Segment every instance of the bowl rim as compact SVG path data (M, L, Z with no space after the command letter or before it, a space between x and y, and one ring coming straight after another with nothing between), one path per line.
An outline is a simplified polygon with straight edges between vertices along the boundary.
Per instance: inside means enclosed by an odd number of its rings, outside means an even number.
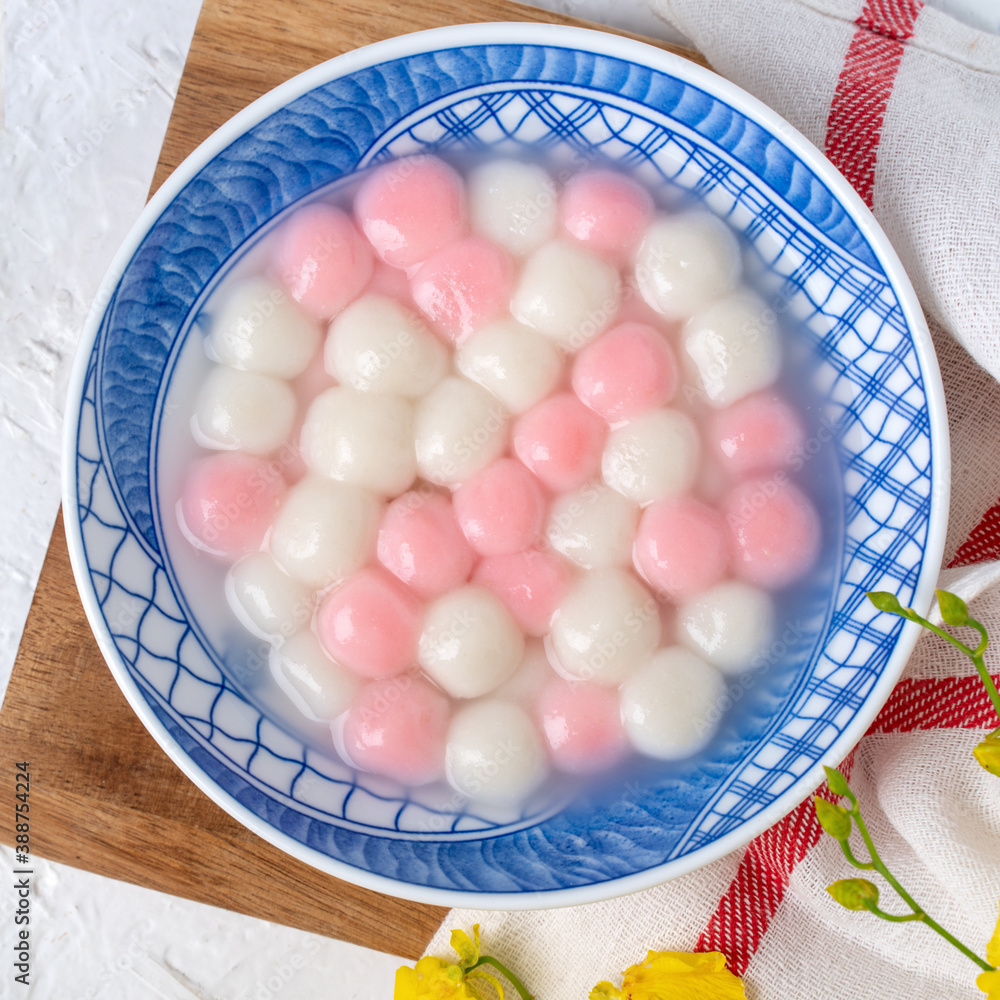
M357 886L422 903L503 910L522 910L592 903L647 889L696 870L740 848L792 811L824 780L823 766L838 764L865 733L902 673L921 630L914 622L905 623L884 669L851 722L816 762L767 806L734 830L698 849L640 872L582 886L510 893L437 888L390 878L324 855L263 822L208 776L180 747L151 709L128 672L106 626L89 575L77 505L76 448L82 400L91 357L108 302L143 238L186 184L210 160L252 127L297 97L338 77L387 61L450 48L518 44L591 51L638 64L688 82L728 102L790 148L832 192L874 250L903 313L920 366L926 400L933 460L929 517L922 567L914 591L913 606L921 611L929 608L945 545L950 485L950 444L943 386L931 337L913 286L886 234L855 190L817 147L776 112L732 82L690 60L649 43L599 29L530 22L483 22L427 29L375 42L327 60L293 77L256 99L203 140L163 182L134 222L103 276L83 329L68 386L62 448L62 499L67 543L77 589L101 653L130 706L165 753L199 789L245 827L294 858Z

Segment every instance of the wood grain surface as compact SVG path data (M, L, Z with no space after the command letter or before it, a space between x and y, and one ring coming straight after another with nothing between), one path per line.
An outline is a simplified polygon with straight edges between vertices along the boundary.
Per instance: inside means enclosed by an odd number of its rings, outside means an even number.
M340 54L380 40L424 29L462 23L505 21L551 23L608 30L589 22L502 0L372 0L368 2L303 0L282 4L248 0L239 3L205 0L191 47L151 189L151 194L196 146L243 107L292 76ZM693 50L626 32L613 32L647 42L705 65L703 57Z
M118 688L91 633L75 587L60 514L43 569L0 718L0 758L9 768L13 795L14 761L30 762L31 853L104 875L408 957L418 956L448 910L389 897L340 881L288 856L244 828L210 800L173 763L144 728ZM0 839L13 845L12 810L6 809Z
M241 826L190 782L148 734L120 692L91 633L74 584L60 516L44 564L0 718L0 758L10 769L12 794L14 761L31 762L31 853L136 884L412 958L419 956L447 910L377 894L338 880L290 858ZM370 42L429 27L477 21L529 21L594 26L569 18L499 0L433 0L417 3L376 0L366 3L301 0L285 4L246 0L240 3L206 0L199 19L152 187L152 192L200 141L252 100L310 66ZM14 844L13 810L0 810L0 842ZM656 42L700 61L697 53Z

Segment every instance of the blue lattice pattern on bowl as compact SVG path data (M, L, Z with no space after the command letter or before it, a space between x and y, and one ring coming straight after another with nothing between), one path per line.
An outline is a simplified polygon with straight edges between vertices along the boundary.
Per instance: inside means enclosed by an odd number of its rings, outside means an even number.
M947 457L937 376L922 320L885 239L817 153L765 109L700 69L649 50L599 34L493 25L493 31L449 29L371 48L368 57L318 68L255 105L194 155L151 206L106 288L111 298L78 365L67 481L70 534L85 603L116 677L160 743L209 794L267 839L342 877L413 898L523 906L598 899L683 872L741 843L796 804L814 783L820 762L837 759L861 733L900 669L899 624L868 606L864 591L885 586L918 601L937 571ZM793 680L772 685L768 718L751 717L744 732L731 733L714 756L642 781L632 792L593 809L529 813L510 824L447 807L320 756L264 716L225 672L174 577L156 502L156 452L166 384L198 309L236 252L271 229L284 212L325 185L381 159L424 150L525 149L612 159L652 185L667 182L698 197L742 234L776 282L774 300L807 330L819 362L844 486L829 525L843 537L828 591L812 612L825 622L819 643L803 651Z

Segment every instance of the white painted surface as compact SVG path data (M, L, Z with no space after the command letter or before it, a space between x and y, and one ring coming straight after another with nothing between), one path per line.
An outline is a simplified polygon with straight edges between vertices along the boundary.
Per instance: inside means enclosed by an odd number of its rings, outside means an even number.
M94 0L8 0L0 91L5 113L0 134L0 464L5 480L0 496L0 697L5 691L59 501L60 428L67 378L81 327L110 258L144 204L201 0L139 0L123 6ZM34 859L31 986L14 992L7 989L14 973L8 957L0 963L0 994L43 1000L191 1000L268 1000L293 996L298 1000L373 1000L390 996L396 958ZM677 41L683 40L652 15L641 0L534 0L538 6ZM976 25L998 30L1000 0L937 0L934 4ZM15 903L12 876L2 878L0 913L11 914ZM0 946L9 957L14 925L6 917L0 924ZM12 851L0 847L0 870L10 873L15 866Z
M67 380L79 333L110 259L145 202L201 0L140 0L127 6L94 0L7 0L6 128L0 135L0 464L5 480L0 496L0 695L4 692L59 503L60 428ZM394 971L400 959L32 858L31 983L27 990L13 982L14 854L0 848L0 898L1 996L22 996L37 1000L268 1000L272 998L370 1000L391 996Z

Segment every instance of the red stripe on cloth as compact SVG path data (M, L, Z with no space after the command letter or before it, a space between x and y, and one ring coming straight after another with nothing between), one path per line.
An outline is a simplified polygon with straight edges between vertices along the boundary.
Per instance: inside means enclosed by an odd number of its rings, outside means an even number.
M827 121L826 154L855 188L868 206L872 206L876 157L887 107L904 50L903 42L912 36L915 21L923 5L919 0L869 0L856 23L858 29L853 36L840 74Z
M782 899L795 866L819 840L821 832L811 795L790 814L749 843L735 876L696 944L695 951L721 951L727 958L731 970L742 977ZM867 733L891 733L948 727L995 728L997 719L979 676L902 681L897 686ZM853 751L839 768L848 778L853 764ZM832 798L826 783L816 793L825 798Z
M827 121L826 153L871 208L876 159L887 107L904 51L904 42L912 36L914 25L923 4L917 0L868 0L859 18L840 74ZM736 875L697 942L696 951L721 950L735 974L743 975L786 891L792 871L822 835L811 796L784 819L753 840L746 849ZM897 687L870 730L874 732L900 732L944 726L982 726L990 716L989 704L978 678L953 678L944 680L904 682ZM850 774L853 753L840 768ZM817 794L831 797L825 784Z
M996 713L979 677L975 676L940 679L904 679L897 684L890 697L867 733L897 733L939 728L995 728L997 724ZM1000 682L1000 676L993 676L994 683Z
M949 564L949 568L971 565L980 562L1000 559L1000 502L987 511L980 522L970 533Z
M720 951L726 956L729 968L738 976L743 975L784 895L793 868L817 842L821 833L811 795L786 817L757 837L747 847L737 873L698 940L694 951ZM849 777L853 763L853 752L841 765L840 770ZM824 783L815 793L829 800L833 797Z
M922 0L870 0L855 23L859 27L899 41L905 41L912 37L915 21L923 5Z

